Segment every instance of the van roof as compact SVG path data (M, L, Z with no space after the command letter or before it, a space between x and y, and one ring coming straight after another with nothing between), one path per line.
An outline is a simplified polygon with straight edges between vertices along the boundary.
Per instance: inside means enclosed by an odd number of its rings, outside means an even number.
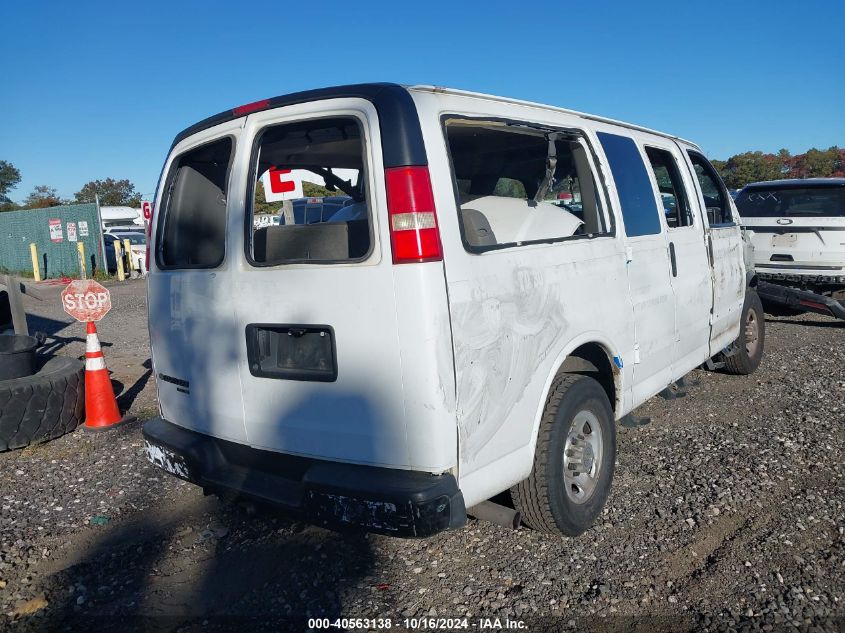
M427 92L475 98L531 107L570 114L584 119L597 121L658 135L680 141L697 148L696 144L676 136L612 119L534 102L428 85L407 86L393 83L363 83L323 88L281 95L230 109L207 118L185 129L176 136L170 149L186 138L196 133L222 123L264 110L320 100L339 98L363 98L372 102L376 108L383 125L389 124L389 129L400 129L407 133L383 138L383 152L386 165L404 165L427 164L416 112L409 91Z
M408 90L468 97L536 108L569 114L585 119L616 125L630 129L649 133L679 141L699 149L697 144L681 137L645 127L636 125L610 118L545 104L524 100L450 88L430 85L407 86Z
M371 102L378 112L382 128L402 133L382 135L382 154L386 166L420 165L428 164L415 105L406 87L390 83L365 83L324 88L287 94L236 107L200 121L179 133L174 140L171 149L185 138L216 125L257 112L275 108L321 100L340 98L362 98Z

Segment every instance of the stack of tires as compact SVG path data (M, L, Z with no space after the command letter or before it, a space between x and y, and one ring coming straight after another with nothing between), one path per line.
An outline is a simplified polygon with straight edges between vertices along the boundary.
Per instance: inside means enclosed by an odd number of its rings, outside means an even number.
M73 430L82 422L84 415L84 366L82 362L73 358L61 357L43 358L35 354L39 341L31 336L0 334L0 452L23 447L56 438Z

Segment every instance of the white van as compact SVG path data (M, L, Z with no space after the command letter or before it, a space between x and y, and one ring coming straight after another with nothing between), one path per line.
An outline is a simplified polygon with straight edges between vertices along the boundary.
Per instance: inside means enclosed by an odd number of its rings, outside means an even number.
M790 179L749 184L741 190L736 199L742 223L752 237L756 269L762 282L759 289L762 299L776 308L798 311L810 311L845 319L845 178L815 178L811 179Z
M748 286L740 232L731 198L717 174L695 145L669 135L558 108L435 87L368 84L303 92L249 104L207 119L178 135L171 149L156 196L148 290L151 345L162 416L144 425L147 455L157 465L214 493L232 493L298 510L316 523L349 523L392 535L424 536L465 524L467 509L509 489L523 518L535 529L574 535L586 530L605 504L614 471L616 421L702 363L715 358L736 374L754 371L763 352L763 318L758 298ZM253 228L256 183L270 169L308 169L354 202L324 222Z

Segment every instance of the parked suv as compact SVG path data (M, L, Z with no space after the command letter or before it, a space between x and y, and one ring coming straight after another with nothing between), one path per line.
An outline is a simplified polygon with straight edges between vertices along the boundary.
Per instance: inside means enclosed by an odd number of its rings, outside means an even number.
M749 184L737 195L736 202L744 227L751 232L755 255L755 266L762 281L759 292L764 301L776 311L791 310L798 312L809 311L845 318L845 178L819 178L782 180Z
M754 372L763 352L763 319L758 297L747 284L740 230L729 192L698 147L676 137L590 115L502 98L434 87L367 84L297 93L243 106L206 120L177 135L163 169L152 232L153 252L148 284L151 345L162 415L144 425L147 455L154 464L211 492L233 493L298 510L315 522L354 524L391 535L424 536L465 524L467 510L508 489L524 519L537 530L576 535L587 529L604 506L614 473L615 422L704 362L719 363L732 373ZM271 168L309 170L353 200L328 221L253 228L256 182ZM562 199L579 199L578 213L557 203Z

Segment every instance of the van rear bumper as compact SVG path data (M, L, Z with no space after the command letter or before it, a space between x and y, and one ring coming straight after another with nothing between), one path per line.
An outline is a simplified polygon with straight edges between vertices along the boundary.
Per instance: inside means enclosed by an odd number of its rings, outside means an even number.
M299 512L308 520L319 524L360 526L371 532L404 537L423 537L465 525L466 510L462 494L452 474L433 475L429 473L350 464L306 458L253 448L186 429L160 418L153 418L143 426L146 455L153 464L210 492L247 498Z

